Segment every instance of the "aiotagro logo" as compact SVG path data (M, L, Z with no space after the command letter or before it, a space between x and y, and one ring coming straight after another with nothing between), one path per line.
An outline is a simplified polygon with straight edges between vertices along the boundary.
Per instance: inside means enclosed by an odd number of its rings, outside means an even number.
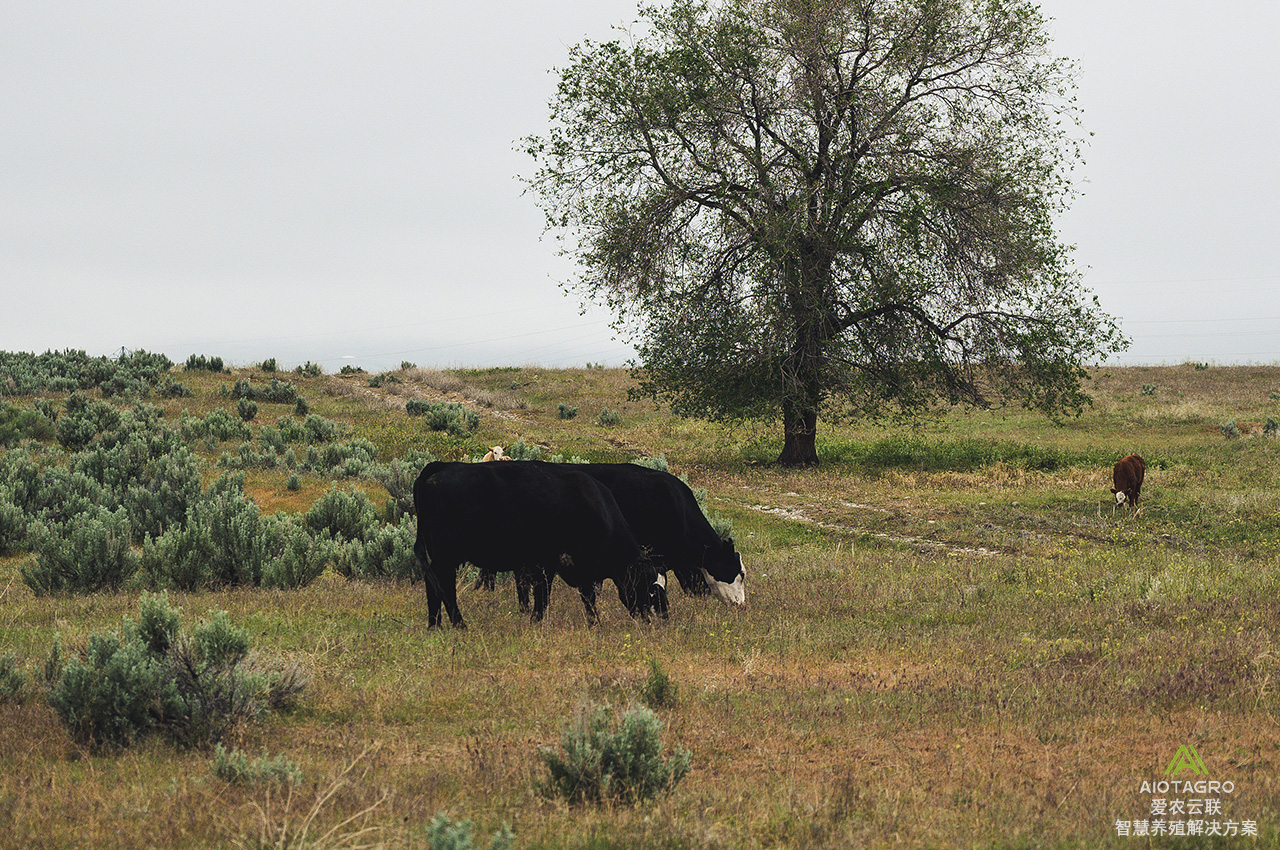
M1165 779L1142 781L1138 792L1149 797L1148 813L1141 819L1128 820L1118 819L1114 823L1117 836L1258 836L1258 823L1251 819L1234 820L1225 818L1224 801L1236 791L1234 781L1208 779L1209 772L1193 744L1181 745L1164 771ZM1189 772L1193 778L1180 778Z
M1198 776L1207 776L1207 771L1196 749L1191 745L1183 745L1178 750L1165 772L1166 776L1176 777L1188 769Z

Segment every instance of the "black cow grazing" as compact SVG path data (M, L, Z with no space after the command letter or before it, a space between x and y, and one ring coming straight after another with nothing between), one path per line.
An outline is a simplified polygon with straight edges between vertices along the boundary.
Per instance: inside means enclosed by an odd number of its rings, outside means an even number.
M671 569L685 593L697 595L714 594L726 602L741 605L745 603L744 566L732 543L724 540L714 531L699 507L693 493L687 485L674 475L635 464L556 464L530 463L554 472L586 473L610 490L638 543L646 549L659 574ZM476 586L493 587L493 576L482 571ZM527 605L527 591L518 583L522 607Z
M425 575L430 628L440 625L440 608L442 602L454 627L466 627L456 600L456 578L458 566L467 560L485 572L513 571L534 594L533 619L541 620L547 605L551 579L557 574L580 593L589 622L596 622L595 586L610 578L617 586L619 597L633 616L644 618L663 591L660 577L633 537L610 492L587 475L545 470L544 465L513 462L480 464L431 462L422 470L414 485L414 500L418 523L415 553Z
M1142 457L1135 454L1124 457L1116 463L1113 472L1114 487L1110 490L1115 496L1117 507L1127 503L1137 506L1145 474L1145 463Z

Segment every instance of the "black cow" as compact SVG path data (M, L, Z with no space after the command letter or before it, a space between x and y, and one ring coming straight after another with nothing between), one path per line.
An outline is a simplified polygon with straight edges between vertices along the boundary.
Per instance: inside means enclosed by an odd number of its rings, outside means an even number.
M634 617L646 617L661 589L660 578L633 537L610 492L589 476L549 470L538 464L516 463L469 464L432 462L423 469L413 487L418 526L415 553L425 576L430 627L439 626L442 601L454 627L466 627L456 601L456 568L466 560L486 571L513 571L534 593L533 619L542 619L547 604L551 579L557 574L580 592L589 622L596 622L595 587L606 579L614 580L621 600Z
M567 464L521 463L546 468L555 473L585 473L609 489L639 544L646 549L660 575L671 569L685 593L697 595L715 594L725 601L740 605L745 603L744 566L732 543L724 540L714 531L699 507L693 493L687 485L674 475L635 464ZM483 570L477 585L493 586L493 575ZM517 582L523 608L527 605L527 590Z

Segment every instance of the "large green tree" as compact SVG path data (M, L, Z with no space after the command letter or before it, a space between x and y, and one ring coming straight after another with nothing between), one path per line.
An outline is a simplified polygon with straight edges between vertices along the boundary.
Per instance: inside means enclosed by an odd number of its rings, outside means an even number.
M525 140L539 166L528 182L581 272L573 288L611 307L640 352L641 391L682 412L716 418L781 417L785 437L781 464L815 464L818 415L913 414L933 406L1014 401L1056 416L1082 410L1085 365L1127 345L1113 321L1084 289L1053 223L1072 196L1069 172L1079 159L1070 63L1054 57L1037 4L1020 0L672 0L670 5L641 7L642 19L624 40L576 45L560 75L548 133Z

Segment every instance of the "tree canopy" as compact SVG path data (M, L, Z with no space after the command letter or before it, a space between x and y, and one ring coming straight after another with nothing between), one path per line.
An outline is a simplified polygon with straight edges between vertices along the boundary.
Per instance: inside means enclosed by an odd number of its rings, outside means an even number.
M815 464L818 415L912 415L936 405L1018 402L1053 416L1081 412L1086 365L1127 346L1114 321L1085 290L1053 222L1074 195L1069 174L1080 158L1070 62L1054 57L1038 6L1023 0L673 0L669 6L641 6L642 21L624 39L575 46L559 76L548 133L524 141L539 167L529 180L549 223L580 263L579 292L610 307L638 347L641 391L692 416L781 418L785 438L780 463Z

